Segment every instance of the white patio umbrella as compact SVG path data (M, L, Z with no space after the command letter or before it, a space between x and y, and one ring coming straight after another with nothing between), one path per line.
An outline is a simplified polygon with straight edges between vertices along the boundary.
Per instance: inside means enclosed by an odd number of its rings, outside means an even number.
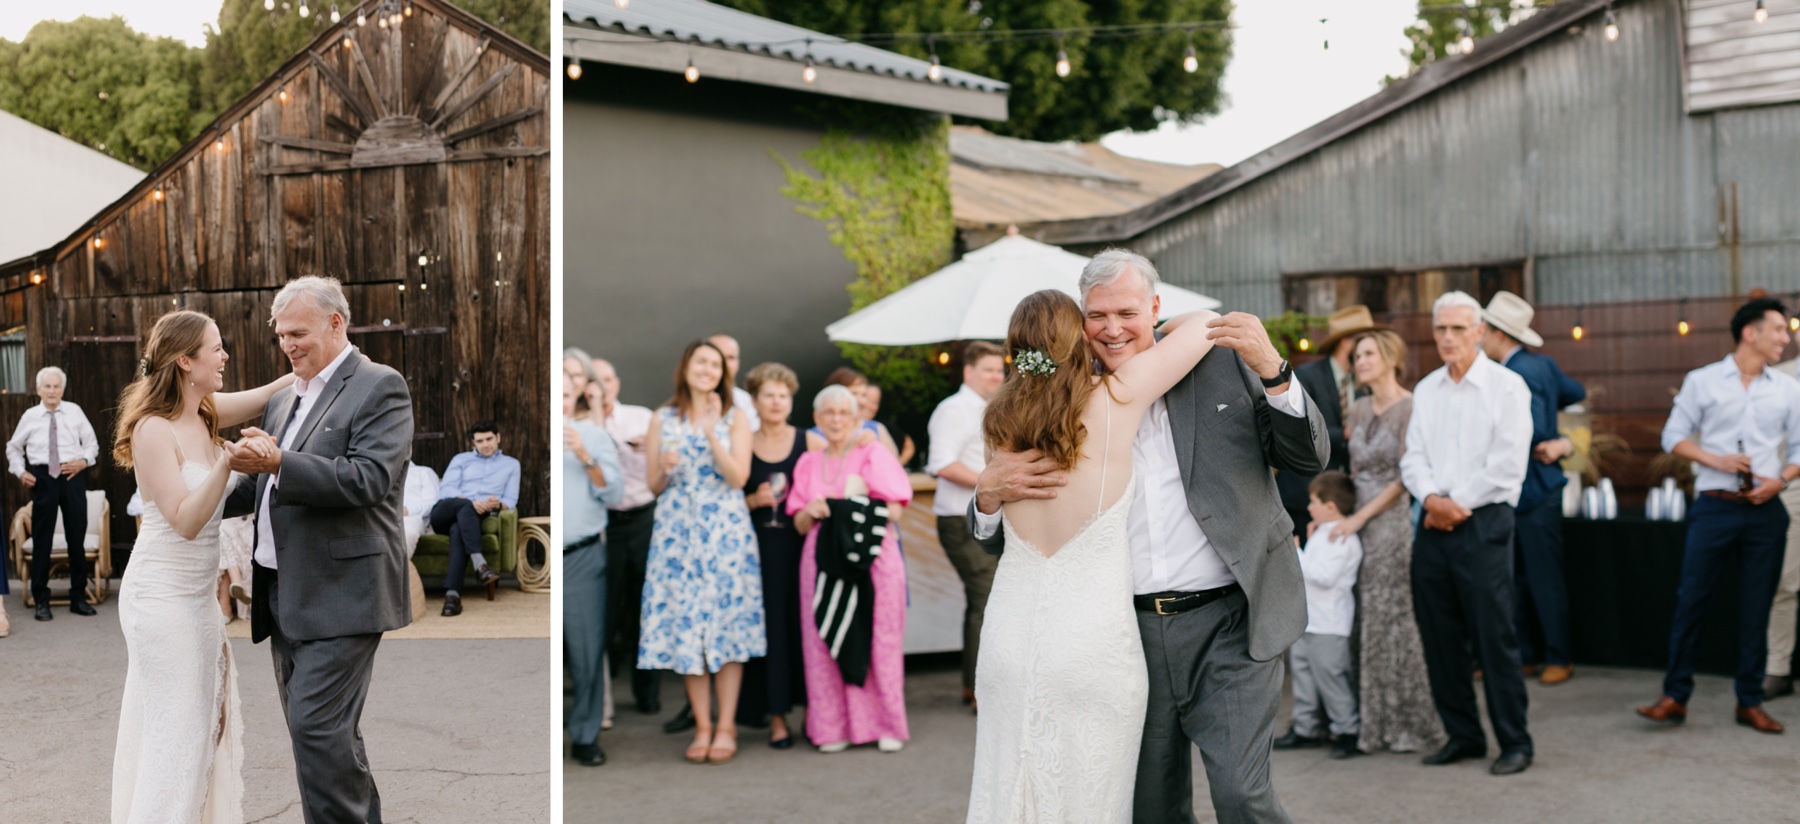
M1044 289L1056 288L1079 300L1078 277L1090 258L1014 234L966 255L962 259L826 327L831 341L893 346L928 344L959 340L1004 340L1012 312L1025 296ZM1222 305L1218 300L1162 282L1158 288L1163 318Z

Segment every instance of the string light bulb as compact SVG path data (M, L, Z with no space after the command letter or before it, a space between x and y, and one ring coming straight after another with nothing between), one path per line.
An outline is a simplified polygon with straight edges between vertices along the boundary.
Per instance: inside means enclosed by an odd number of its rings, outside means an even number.
M1690 332L1690 324L1686 320L1682 320L1678 322L1677 328L1678 334L1685 336Z
M1620 32L1610 7L1606 11L1603 20L1603 30L1606 38L1609 42L1618 40Z
M389 21L388 15L378 12L377 19L378 28L385 30L388 27Z
M685 79L690 83L696 83L701 75L690 57L688 60L684 73Z
M215 150L222 151L226 148L222 136L215 139Z
M1190 74L1196 73L1199 67L1199 63L1195 48L1191 42L1186 46L1185 55L1183 61L1183 69Z
M409 17L413 15L413 5L409 2L404 3L404 10L403 12L404 16Z
M301 0L298 9L299 16L304 19L309 18L311 13L309 8L305 1L306 0Z
M278 95L278 100L283 103L287 102L288 98L288 93L284 83L280 88Z
M1298 349L1303 352L1310 351L1312 345L1310 339L1306 337L1302 337L1298 340L1297 345Z
M570 80L579 80L583 72L579 59L573 56L569 56L566 71L567 75Z
M1064 78L1068 77L1071 72L1071 65L1066 51L1059 47L1056 57L1055 67L1055 71L1058 76Z
M816 68L812 57L809 54L805 59L804 65L802 73L802 78L805 83L812 83L816 80L817 74Z
M1573 340L1578 341L1582 340L1585 335L1585 331L1582 322L1582 314L1583 306L1578 304L1576 308L1576 318L1571 330L1571 336Z
M941 351L936 358L939 365L948 365L950 358L950 354L946 351Z
M1754 22L1758 24L1765 23L1769 16L1764 4L1764 0L1756 0L1753 15Z
M43 276L41 272L37 271L33 271L31 275L31 281L33 285L40 285L43 281Z
M629 8L630 0L614 0L616 8L623 9Z
M162 202L165 198L165 192L160 188L156 188L152 194L152 199L157 202Z
M347 34L345 34L342 40L342 44L343 48L348 49L352 47L353 43L352 38Z
M331 23L336 24L342 19L336 3L334 2L331 7L330 16Z
M1474 47L1474 39L1469 33L1465 32L1461 36L1458 41L1459 53L1464 54L1471 53Z
M1800 331L1800 316L1790 317L1789 324L1790 331Z
M93 239L92 244L95 249L105 249L106 241L103 237L97 236Z
M1686 336L1690 330L1690 326L1685 317L1685 310L1687 302L1687 298L1681 298L1678 303L1678 318L1677 331L1679 335Z
M941 79L942 74L941 65L937 54L934 51L930 56L930 63L927 73L928 78L933 81L937 81Z
M275 7L275 3L274 0L264 0L264 4L265 10L269 11L273 11Z
M356 23L358 27L364 27L367 23L367 16L365 11L360 6L357 12Z

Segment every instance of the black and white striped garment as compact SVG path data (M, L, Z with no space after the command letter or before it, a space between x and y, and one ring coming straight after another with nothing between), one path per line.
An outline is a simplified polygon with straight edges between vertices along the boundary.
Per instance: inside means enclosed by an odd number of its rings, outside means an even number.
M814 621L845 682L861 686L866 679L872 646L874 593L870 569L880 550L887 528L889 513L886 503L863 497L827 500L832 514L821 524L815 550L818 571L812 605Z

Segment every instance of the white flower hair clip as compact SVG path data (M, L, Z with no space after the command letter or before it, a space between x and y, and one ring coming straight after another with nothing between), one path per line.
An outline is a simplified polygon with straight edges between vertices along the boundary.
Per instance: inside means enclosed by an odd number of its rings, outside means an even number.
M1045 377L1055 373L1059 365L1045 353L1041 350L1031 349L1020 349L1015 352L1014 365L1020 372L1040 377Z

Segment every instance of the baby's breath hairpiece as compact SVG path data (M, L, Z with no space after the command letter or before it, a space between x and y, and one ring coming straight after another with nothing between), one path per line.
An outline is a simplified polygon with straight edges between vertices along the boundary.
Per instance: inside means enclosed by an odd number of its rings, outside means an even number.
M148 373L148 362L147 358L141 358L138 367L139 365L138 373L139 377L147 377Z
M1033 349L1020 349L1015 352L1014 365L1020 372L1040 377L1046 377L1055 373L1058 367L1057 363L1041 350Z

